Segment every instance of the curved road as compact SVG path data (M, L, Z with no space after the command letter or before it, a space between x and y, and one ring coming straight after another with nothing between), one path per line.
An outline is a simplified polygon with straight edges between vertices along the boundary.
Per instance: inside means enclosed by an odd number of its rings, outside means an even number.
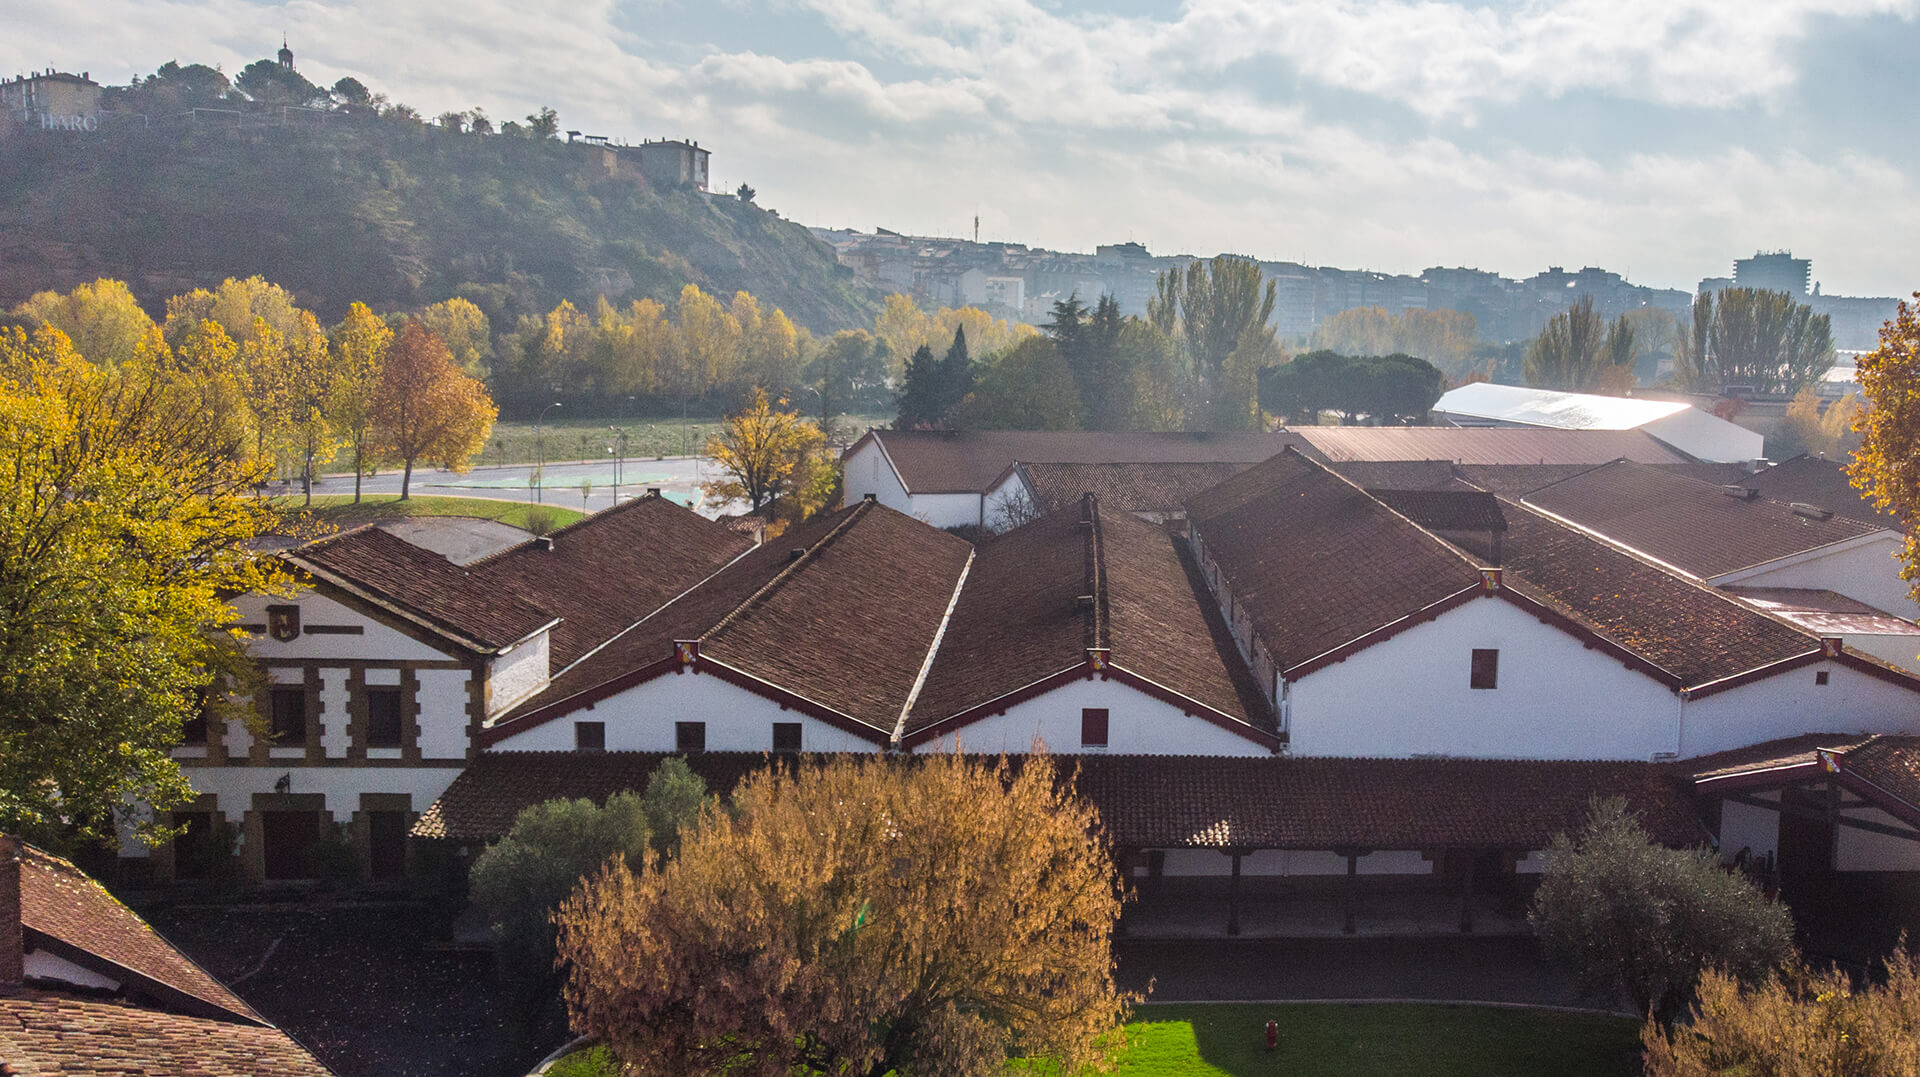
M660 487L665 495L684 504L694 505L707 515L716 515L724 506L706 502L699 485L710 478L715 468L708 457L645 459L552 462L545 466L538 491L530 484L533 468L527 465L479 466L464 474L438 469L415 468L411 492L420 495L458 496L529 502L540 501L575 510L597 511L612 506L616 481L621 502L642 494L650 487ZM362 493L399 494L402 476L397 470L362 479ZM354 488L352 473L327 474L315 483L314 494L350 494ZM582 483L589 484L583 500Z

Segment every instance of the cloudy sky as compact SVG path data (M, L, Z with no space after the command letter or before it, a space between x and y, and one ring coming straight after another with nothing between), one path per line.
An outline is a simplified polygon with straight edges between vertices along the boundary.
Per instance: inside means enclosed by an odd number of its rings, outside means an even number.
M982 237L1074 250L1134 238L1157 252L1233 253L1410 273L1431 265L1467 265L1523 277L1548 265L1603 265L1641 283L1687 288L1759 248L1792 247L1831 294L1904 295L1920 287L1920 142L1912 134L1920 103L1920 0L1486 0L946 0L706 0L434 0L289 0L73 0L10 12L0 46L0 72L56 66L118 83L171 59L217 63L230 73L290 40L302 72L321 84L349 74L426 114L478 106L499 121L551 104L567 127L618 138L691 137L712 149L715 181L756 186L761 202L803 223L961 236L979 215Z

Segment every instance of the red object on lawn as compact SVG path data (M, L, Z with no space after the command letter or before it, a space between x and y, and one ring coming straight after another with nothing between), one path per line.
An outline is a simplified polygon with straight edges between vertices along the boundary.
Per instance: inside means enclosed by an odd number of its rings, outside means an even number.
M1276 1020L1269 1020L1265 1027L1265 1045L1268 1052L1277 1049L1278 1041L1278 1025Z

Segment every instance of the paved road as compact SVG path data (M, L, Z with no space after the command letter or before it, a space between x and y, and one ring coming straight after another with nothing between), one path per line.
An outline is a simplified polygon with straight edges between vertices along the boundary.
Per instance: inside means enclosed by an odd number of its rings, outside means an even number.
M540 500L570 509L583 509L582 481L592 483L583 507L593 512L612 506L615 478L620 479L619 494L621 502L643 494L648 487L660 487L666 495L685 504L696 504L710 516L720 508L703 502L699 484L712 476L713 464L707 457L676 457L659 459L554 462L545 467L539 492L530 485L531 466L478 466L463 475L438 469L415 469L412 482L413 492L422 495L463 496L529 502ZM362 492L398 494L402 476L397 470L362 479ZM315 486L315 494L351 493L354 484L351 473L327 475Z
M1605 1008L1580 996L1570 975L1542 959L1536 942L1529 938L1420 938L1241 940L1115 940L1120 986L1137 992L1152 984L1150 1001L1243 1001L1395 998L1443 1001L1511 1003Z

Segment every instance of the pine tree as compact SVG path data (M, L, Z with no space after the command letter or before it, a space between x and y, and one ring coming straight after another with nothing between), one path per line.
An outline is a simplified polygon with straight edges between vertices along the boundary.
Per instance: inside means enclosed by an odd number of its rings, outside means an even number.
M938 364L929 347L923 344L912 353L906 366L903 387L898 399L898 413L895 426L901 430L935 425L944 418L944 410L941 406L940 375Z
M956 328L953 341L941 362L938 370L939 396L942 417L950 415L974 389L974 375L964 328Z

